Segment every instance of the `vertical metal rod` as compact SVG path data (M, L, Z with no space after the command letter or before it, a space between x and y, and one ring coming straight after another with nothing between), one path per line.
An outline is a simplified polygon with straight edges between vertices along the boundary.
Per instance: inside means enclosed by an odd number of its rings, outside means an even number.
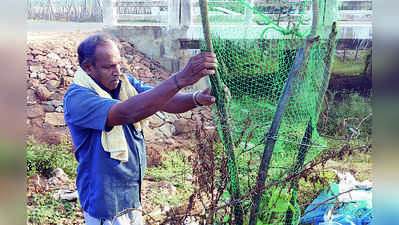
M256 225L259 211L260 200L263 193L263 188L265 184L266 178L268 171L270 162L276 141L277 136L281 123L282 117L288 105L288 101L291 96L292 89L297 80L297 75L300 70L304 70L309 55L309 51L313 43L312 39L314 38L317 32L319 19L319 0L313 0L312 3L313 18L312 19L312 28L310 33L306 41L304 48L299 50L295 59L293 67L290 73L285 87L281 96L271 125L267 137L267 139L259 169L258 174L256 185L256 191L252 198L252 203L253 205L251 210L250 217L249 225Z
M293 67L290 73L285 87L276 110L272 123L267 136L267 139L264 150L258 173L257 181L256 186L256 191L252 198L252 206L249 225L255 225L257 222L257 214L258 214L261 196L263 192L262 188L264 187L265 182L267 173L274 148L276 141L276 137L281 124L282 117L288 104L288 101L291 94L295 78L295 77L299 71L299 69L304 60L304 49L300 48L295 59Z
M226 96L225 87L221 80L219 76L218 71L213 75L209 76L210 81L213 94L216 100L216 105L218 116L220 120L220 124L222 128L223 145L227 153L228 157L228 166L232 192L233 196L233 200L240 198L240 193L238 175L235 157L233 148L233 144L232 137L230 131L230 125L228 121L226 105ZM212 41L210 33L210 29L208 15L208 5L207 0L199 0L200 6L202 23L205 41L208 52L213 52L213 48ZM243 223L243 214L242 209L241 202L234 203L234 211L235 223L233 224L242 225Z
M327 56L323 59L325 66L326 70L324 72L323 80L324 82L321 89L318 101L318 106L315 115L317 119L320 112L321 107L321 103L325 95L328 85L330 77L331 72L332 62L334 56L336 45L336 41L337 33L336 22L333 22L331 32L329 36L328 44L327 49ZM311 143L311 139L313 132L312 118L310 118L304 135L302 141L300 148L297 155L297 160L293 172L298 174L302 169L309 147ZM298 180L296 179L291 182L292 192L290 203L293 205L296 203L297 190L298 186ZM286 218L285 225L292 225L293 212L290 206L286 213Z

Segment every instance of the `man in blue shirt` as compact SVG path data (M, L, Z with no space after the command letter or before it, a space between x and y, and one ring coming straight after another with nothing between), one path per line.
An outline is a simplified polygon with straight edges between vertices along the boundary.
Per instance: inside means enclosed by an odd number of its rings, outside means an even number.
M67 91L64 97L64 116L76 148L75 156L79 163L76 182L79 194L79 198L85 215L86 224L113 224L114 218L118 224L142 224L141 212L136 209L141 209L141 187L146 165L145 146L144 135L141 129L144 120L158 111L173 113L182 113L201 105L211 105L216 100L210 94L208 89L192 94L178 94L181 88L194 84L203 77L214 74L217 66L216 56L212 53L202 53L192 57L183 70L175 74L154 88L145 84L128 74L121 74L120 69L121 57L115 39L107 35L97 34L88 37L78 46L78 54L80 67L75 74L74 82Z

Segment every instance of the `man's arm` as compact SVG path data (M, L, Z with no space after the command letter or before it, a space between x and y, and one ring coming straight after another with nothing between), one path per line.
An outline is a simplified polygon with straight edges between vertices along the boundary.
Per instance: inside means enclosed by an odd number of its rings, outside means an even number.
M167 105L181 104L183 110L195 107L193 102L189 103L188 96L182 95L182 97L174 97L182 87L186 87L195 83L203 77L214 74L217 64L216 56L212 53L201 53L191 58L189 62L182 71L169 78L151 90L144 92L132 97L125 101L116 103L110 108L108 115L106 125L108 127L130 123L134 123L146 118L161 110ZM177 108L170 106L171 108L166 107L167 109L180 111Z
M196 107L197 106L194 101L196 101L200 104L204 106L206 106L210 105L214 103L215 99L214 97L210 95L210 92L208 88L198 93L188 94L177 94L166 104L164 106L161 110L170 113L181 113L186 112ZM195 98L196 100L193 99Z

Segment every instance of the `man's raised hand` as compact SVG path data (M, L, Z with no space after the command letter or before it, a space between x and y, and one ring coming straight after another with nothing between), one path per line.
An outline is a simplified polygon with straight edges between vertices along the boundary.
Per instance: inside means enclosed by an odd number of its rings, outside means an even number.
M198 81L203 77L210 75L215 74L215 70L217 69L217 62L216 55L211 52L205 52L191 57L189 61L183 70L174 75L178 83L181 87L185 87L194 84Z

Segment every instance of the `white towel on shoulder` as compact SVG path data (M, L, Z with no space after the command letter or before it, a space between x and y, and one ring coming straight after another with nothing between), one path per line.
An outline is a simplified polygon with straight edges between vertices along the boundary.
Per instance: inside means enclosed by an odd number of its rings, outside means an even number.
M117 125L119 126L114 126L112 130L108 132L103 131L102 133L101 142L104 150L110 153L110 157L117 160L124 162L128 162L128 147L126 139L123 130L122 125ZM93 90L100 96L104 98L112 98L109 93L102 89L80 66L74 76L74 83L80 86ZM133 87L124 73L120 78L122 82L119 97L120 101L124 101L131 97L137 95L138 93L134 87ZM144 120L141 121L133 124L133 125L137 131L141 131L144 124Z

